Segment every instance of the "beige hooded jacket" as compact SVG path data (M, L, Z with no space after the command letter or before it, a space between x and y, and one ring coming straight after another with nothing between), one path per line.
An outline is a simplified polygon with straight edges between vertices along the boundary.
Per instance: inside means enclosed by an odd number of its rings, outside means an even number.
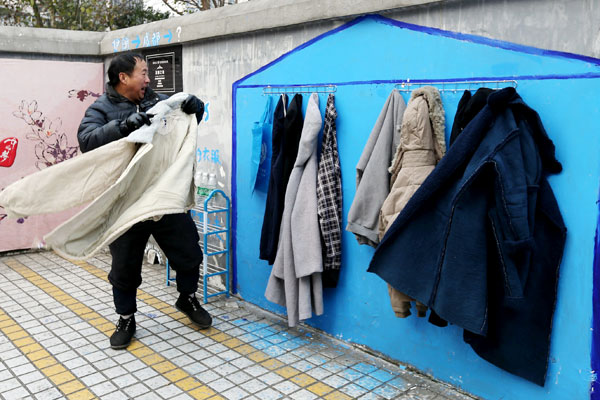
M393 222L445 153L445 115L439 92L435 87L425 86L413 91L403 117L400 136L400 141L390 168L391 178L390 185L391 189L381 208L379 224L379 236L381 240ZM410 313L410 303L413 299L388 285L388 289L393 309L398 317L407 317ZM417 302L417 309L420 316L424 316L427 307Z
M0 194L0 205L7 210L9 217L16 217L57 212L88 203L86 207L44 237L47 246L59 254L72 259L85 259L91 257L101 248L114 240L136 223L164 215L185 212L194 206L194 190L193 181L197 126L195 116L183 113L179 107L188 94L180 93L156 104L148 112L154 114L151 126L144 126L127 137L110 143L28 176L6 187Z

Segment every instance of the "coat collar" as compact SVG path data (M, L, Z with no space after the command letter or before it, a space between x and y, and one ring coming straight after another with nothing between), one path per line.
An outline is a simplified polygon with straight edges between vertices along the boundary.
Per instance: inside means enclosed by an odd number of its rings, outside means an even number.
M105 91L108 98L114 103L119 103L128 102L135 105L135 103L118 93L114 87L108 83L107 83L105 87ZM144 104L149 101L154 99L158 95L149 87L147 87L145 93L144 97L139 105L143 107Z

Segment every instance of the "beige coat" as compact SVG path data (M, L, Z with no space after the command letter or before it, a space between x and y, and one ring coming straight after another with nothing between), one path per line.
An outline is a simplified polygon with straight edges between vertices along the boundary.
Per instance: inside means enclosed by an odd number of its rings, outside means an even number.
M152 125L141 128L126 138L110 143L28 176L6 187L0 194L0 205L8 211L9 218L56 212L88 203L86 207L44 237L47 246L63 256L73 259L87 259L138 222L168 214L181 213L193 207L194 201L193 176L194 172L197 126L194 115L187 115L180 110L180 104L188 96L182 93L160 102L147 112L155 114Z
M390 168L391 178L390 184L391 190L381 208L379 226L379 236L380 240L411 198L434 168L445 152L445 118L440 95L438 90L431 86L425 86L413 91L402 120L400 141ZM410 301L414 300L388 285L388 289L393 309L398 317L405 317L410 315ZM424 316L427 307L417 302L417 308L420 316Z

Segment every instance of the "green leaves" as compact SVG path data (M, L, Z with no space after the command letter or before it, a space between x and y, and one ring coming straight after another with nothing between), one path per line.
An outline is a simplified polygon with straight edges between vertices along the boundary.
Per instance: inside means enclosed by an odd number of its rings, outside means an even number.
M0 0L0 23L5 25L39 27L74 30L103 31L123 28L168 18L170 13L157 11L151 8L144 8L142 2L79 0Z

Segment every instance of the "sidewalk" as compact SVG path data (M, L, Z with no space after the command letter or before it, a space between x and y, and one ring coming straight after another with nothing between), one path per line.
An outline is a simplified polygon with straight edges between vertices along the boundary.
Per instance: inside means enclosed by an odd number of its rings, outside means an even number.
M111 256L104 253L85 262L71 262L49 252L0 256L0 398L5 399L178 399L386 399L469 400L474 399L449 387L306 328L289 329L283 320L234 297L213 297L205 307L213 317L213 327L207 330L199 330L189 323L187 318L173 307L177 294L175 287L165 285L164 266L144 264L143 282L138 294L137 330L135 339L127 350L111 350L108 339L114 329L115 318L111 287L107 280Z

